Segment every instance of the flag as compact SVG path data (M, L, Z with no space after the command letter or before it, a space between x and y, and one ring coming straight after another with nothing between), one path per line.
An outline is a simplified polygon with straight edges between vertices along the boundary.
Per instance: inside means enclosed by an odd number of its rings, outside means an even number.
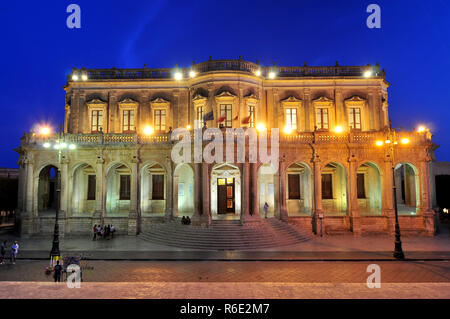
M203 116L203 120L204 122L209 121L210 121L214 120L214 116L213 111L210 111L210 112L206 114Z
M248 116L242 119L241 123L244 124L248 124L250 123L251 115Z
M217 121L217 123L219 123L223 122L226 118L225 114L224 116L223 114Z

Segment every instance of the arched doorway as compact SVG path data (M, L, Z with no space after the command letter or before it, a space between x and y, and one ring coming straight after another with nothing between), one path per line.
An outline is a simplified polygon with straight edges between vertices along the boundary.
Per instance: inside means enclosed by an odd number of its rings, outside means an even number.
M260 166L258 173L259 197L259 210L261 217L264 217L264 206L266 202L269 206L268 211L268 217L274 217L275 207L275 186L276 170L272 164L264 164Z
M50 214L54 214L57 208L57 190L58 168L52 165L47 165L39 171L38 186L38 211L40 215Z
M107 172L106 179L106 215L124 216L128 216L130 210L131 188L131 169L123 163L118 163L111 166Z
M159 162L152 162L143 166L141 170L141 191L140 195L141 201L141 212L142 216L164 216L166 210L167 188L168 184L166 170Z
M348 206L347 177L346 169L342 164L335 162L329 162L322 170L322 208L325 215L332 216L337 216L346 215Z
M357 172L357 193L358 209L361 215L381 215L381 203L382 199L381 188L381 180L380 171L376 164L370 162L366 162L358 167Z
M72 177L71 200L71 213L73 216L87 214L93 214L95 210L96 206L96 173L93 167L88 164L84 163L78 165L73 171Z
M211 211L212 219L239 219L241 212L241 176L239 168L234 165L226 163L218 164L214 166L211 172Z
M413 165L409 163L401 163L396 165L394 173L395 179L396 191L396 195L398 211L399 215L415 215L419 206L420 202L419 183L419 176L417 168Z
M174 185L174 216L188 216L192 217L194 210L194 174L193 170L189 164L183 163L185 164L180 164L175 168L174 173L173 181Z
M300 162L295 162L288 167L286 171L286 202L288 214L290 216L307 216L311 215L312 209L312 194L313 190L312 185L312 172L309 166Z

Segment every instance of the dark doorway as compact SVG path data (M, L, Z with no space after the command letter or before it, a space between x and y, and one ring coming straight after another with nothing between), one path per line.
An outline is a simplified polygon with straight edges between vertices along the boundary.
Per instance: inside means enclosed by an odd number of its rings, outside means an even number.
M217 178L217 192L218 196L217 200L218 204L218 214L235 214L235 197L234 192L235 194L234 187L235 187L234 182L235 184L234 178Z
M436 200L437 204L441 209L446 208L450 208L450 175L437 175L435 178L436 196Z

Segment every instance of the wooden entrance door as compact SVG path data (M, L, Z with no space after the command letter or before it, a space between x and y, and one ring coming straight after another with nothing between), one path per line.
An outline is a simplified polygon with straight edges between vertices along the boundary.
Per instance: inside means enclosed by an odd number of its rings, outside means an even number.
M217 197L218 207L218 214L225 214L229 213L234 214L235 212L234 178L217 178L217 193L218 199Z

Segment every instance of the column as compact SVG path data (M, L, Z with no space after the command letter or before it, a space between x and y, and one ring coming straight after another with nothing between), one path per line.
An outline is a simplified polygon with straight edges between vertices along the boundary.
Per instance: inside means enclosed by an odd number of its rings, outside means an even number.
M253 217L260 218L259 205L258 184L258 163L251 163L251 177L252 175L251 184L251 204L252 206L251 213Z
M286 179L285 164L286 166L285 160L283 155L282 159L280 156L279 169L279 178L280 182L279 187L279 195L280 209L280 213L279 218L282 220L287 220L288 218L286 200Z
M336 89L335 92L336 115L336 125L340 125L345 129L348 127L347 120L346 112L343 101L342 90L340 89Z
M358 208L357 189L357 173L356 160L352 156L349 160L349 197L350 199L349 204L349 208L351 224L351 228L355 236L361 234L360 218L360 213Z
M167 184L166 193L166 207L165 216L166 220L172 220L173 216L173 185L173 164L170 158L166 157L167 176L166 177Z
M384 164L384 189L383 204L382 202L383 208L383 214L387 220L387 230L390 234L394 234L395 230L395 213L394 209L393 184L393 177L392 162L390 157L385 157Z
M139 160L137 156L133 156L131 166L132 173L131 171L130 190L130 210L128 218L128 235L137 235L137 205L138 173L138 168L139 170L138 164Z
M69 161L66 157L66 155L62 155L61 164L61 183L60 188L61 186L60 201L60 213L59 217L63 218L66 214L68 211L68 189L70 181L69 180L68 171L68 167Z
M109 113L110 113L109 117L110 123L109 128L109 132L114 133L118 133L120 130L120 122L119 113L117 105L117 99L116 92L112 90L109 94Z
M311 103L311 98L310 91L309 89L305 89L303 90L304 102L304 112L305 116L304 117L305 121L304 126L305 131L313 131L314 129L314 116L313 109Z
M144 126L149 125L148 121L149 117L149 102L148 98L149 98L148 94L146 91L142 91L139 100L139 108L140 120L139 122L141 127L146 127ZM138 130L139 132L139 128L137 128Z
M241 222L243 223L247 220L249 219L250 215L249 195L250 187L249 182L250 184L250 165L248 161L248 159L247 158L243 164L242 163L241 190Z
M209 166L209 164L207 163L202 163L202 196L203 196L201 224L208 225L208 227L211 222L211 221L210 198L211 197L210 188Z
M88 126L89 126L88 120L88 116L86 108L86 102L85 104L86 99L86 95L84 92L80 92L79 99L79 133L87 133L89 130Z
M104 214L104 195L103 193L105 192L106 188L104 188L104 174L103 169L104 163L104 159L101 155L97 157L96 166L96 205L95 214L99 216L100 218L105 215Z
M434 212L431 205L430 182L430 161L421 161L419 169L420 169L421 198L420 213L422 214L427 235L433 236L435 232L435 227Z
M78 91L73 91L71 97L71 105L70 128L69 128L71 133L75 133L73 134L79 133L79 121L80 107Z
M197 225L201 225L200 218L202 214L202 164L200 163L194 163L194 214L192 218L192 224Z
M320 234L320 229L321 225L319 224L323 221L322 200L322 180L321 173L320 160L317 155L314 155L313 165L314 175L314 201L313 226L313 232L316 234ZM324 230L322 228L322 233Z
M26 212L32 216L33 212L33 185L34 181L33 174L34 167L32 159L27 157L24 161L26 164L26 170L27 174L26 179L26 203L25 208Z

